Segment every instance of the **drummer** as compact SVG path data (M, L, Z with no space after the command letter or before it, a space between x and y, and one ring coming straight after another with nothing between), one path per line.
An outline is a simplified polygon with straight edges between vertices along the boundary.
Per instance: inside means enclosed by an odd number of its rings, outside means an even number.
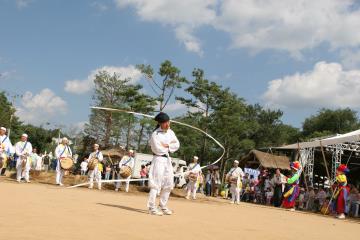
M199 177L201 173L201 168L199 163L198 162L198 157L196 156L193 157L193 162L189 164L188 168L189 174L187 188L187 196L184 198L189 199L190 199L190 194L192 198L194 201L196 198L196 194L199 183Z
M61 140L61 144L58 145L55 150L55 155L57 160L56 171L56 184L60 186L63 186L62 180L65 172L64 169L61 168L61 159L64 158L72 158L72 152L69 146L69 140L65 137Z
M4 127L0 127L0 154L5 155L5 157L3 156L4 160L6 158L7 160L3 162L3 164L1 168L0 169L0 175L4 174L8 163L10 162L9 157L14 154L14 149L9 138L6 134L7 129Z
M230 203L232 203L232 204L236 202L236 204L240 204L240 193L242 185L242 183L241 181L244 175L243 171L242 170L239 166L239 161L237 160L235 160L233 164L233 169L232 167L228 173L227 172L226 178L230 180L231 186L230 190L232 197L232 199Z
M24 134L21 135L21 140L15 144L15 152L17 157L16 162L17 178L17 182L21 183L21 178L24 177L26 182L28 183L30 182L29 177L29 173L31 166L31 162L29 157L32 152L32 146L30 142L28 140L28 135L24 133Z
M133 170L135 162L134 156L135 156L134 152L133 150L129 150L126 156L123 157L119 163L119 168L121 172L121 168L127 166L131 168L131 170ZM126 178L126 182L125 191L128 192L129 190L129 186L131 175ZM121 185L121 182L117 182L116 184L115 191L118 191ZM119 173L119 179L122 179Z
M93 146L94 152L92 152L89 156L88 161L90 161L95 158L96 160L97 158L98 162L95 166L93 170L89 170L89 174L88 172L89 178L89 183L90 181L89 189L92 189L93 187L93 182L94 178L98 185L98 189L101 190L101 171L99 171L99 165L103 160L103 155L99 149L99 144L94 144Z

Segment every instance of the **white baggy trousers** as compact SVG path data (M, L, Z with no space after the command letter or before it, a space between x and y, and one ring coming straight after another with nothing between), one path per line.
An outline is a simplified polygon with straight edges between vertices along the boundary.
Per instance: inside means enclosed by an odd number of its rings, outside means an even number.
M98 169L98 166L95 166L94 170L89 170L89 180L90 184L89 187L92 188L93 188L93 184L94 178L98 185L98 189L101 189L101 173Z
M169 197L174 185L174 179L173 168L171 163L171 159L166 157L160 156L154 156L152 162L149 173L149 184L150 190L149 197L147 206L150 210L156 208L156 196L160 194L160 199L159 204L160 208L166 208Z

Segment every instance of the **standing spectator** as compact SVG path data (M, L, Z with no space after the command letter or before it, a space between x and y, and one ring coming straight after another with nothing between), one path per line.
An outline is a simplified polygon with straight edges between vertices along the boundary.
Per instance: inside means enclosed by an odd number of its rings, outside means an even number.
M250 184L249 173L246 173L243 179L243 197L246 203L247 202L248 202L250 198Z
M212 188L212 175L213 177L212 171L213 170L209 169L206 176L206 181L205 185L206 189L206 194L207 196L211 196L212 194L211 190Z
M87 158L83 158L85 159L81 162L80 166L81 174L82 176L86 175L88 164Z
M111 170L112 170L110 165L108 164L107 163L105 170L105 180L109 180L110 178Z
M50 158L48 154L47 155L45 151L45 155L43 157L43 166L45 171L47 172L49 169L50 162Z
M218 192L220 188L221 183L219 170L217 169L213 171L212 184L212 196L216 197L218 196Z
M280 169L276 169L276 171L273 178L271 179L270 184L272 186L273 190L273 205L276 207L280 207L282 202L282 198L284 190L285 177L282 173L281 175Z
M37 153L37 148L33 148L31 155L30 153L31 168L31 169L35 170L33 169L36 169L37 161L38 157L39 157Z
M145 165L141 165L140 175L141 179L143 179L147 178L147 173L148 175L147 171L147 167L146 169ZM141 186L143 186L144 188L145 184L145 180L144 180L142 181L141 182Z
M41 155L37 157L36 161L35 170L37 171L41 171L43 168L43 156L41 153Z

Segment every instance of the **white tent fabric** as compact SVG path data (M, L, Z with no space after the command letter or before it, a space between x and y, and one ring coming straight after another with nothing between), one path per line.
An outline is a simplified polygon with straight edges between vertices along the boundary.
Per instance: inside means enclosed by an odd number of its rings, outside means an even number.
M340 134L336 136L313 141L309 142L305 142L297 143L280 147L277 147L277 149L296 149L300 148L301 149L306 148L310 148L324 146L352 142L356 142L360 141L360 129L355 131L344 134Z

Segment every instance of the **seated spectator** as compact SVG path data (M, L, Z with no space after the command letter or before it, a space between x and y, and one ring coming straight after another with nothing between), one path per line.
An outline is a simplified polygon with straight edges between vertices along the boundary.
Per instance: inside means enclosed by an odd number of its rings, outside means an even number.
M141 165L140 176L142 179L148 178L147 177L147 173L148 175L147 171L147 167L146 169L145 165ZM145 186L145 180L144 180L142 181L141 182L141 186Z
M86 175L88 164L87 158L83 158L85 159L81 162L80 166L81 174L82 176Z
M266 201L266 205L271 205L272 200L273 196L273 192L270 187L268 188L267 189L265 193Z
M108 165L110 164L106 165L105 172L105 180L109 180L110 178L111 170L112 170L110 165Z

